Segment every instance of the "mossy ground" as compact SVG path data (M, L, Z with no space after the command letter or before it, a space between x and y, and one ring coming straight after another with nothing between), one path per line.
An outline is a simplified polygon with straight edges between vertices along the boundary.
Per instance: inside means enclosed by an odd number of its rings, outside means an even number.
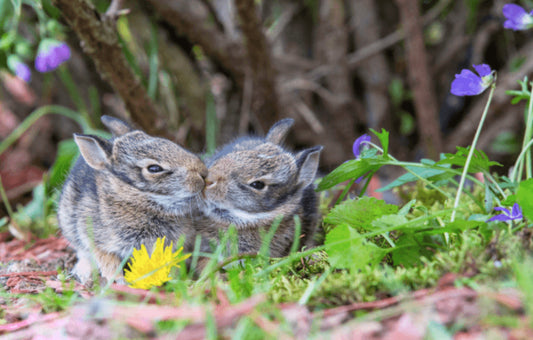
M19 254L31 254L30 258L19 257L0 266L4 287L0 295L0 332L12 331L21 336L35 334L38 330L54 336L59 328L65 333L71 332L72 322L82 322L86 326L84 336L95 337L98 332L113 337L127 337L143 338L175 335L214 338L290 338L340 336L346 331L360 331L374 338L394 333L402 322L423 323L420 335L430 338L443 334L449 337L461 333L504 336L511 334L531 334L529 323L530 299L523 299L522 291L532 285L528 278L533 276L533 269L523 265L531 251L531 230L525 226L519 227L502 223L484 229L476 228L450 235L449 243L417 259L410 266L396 265L388 254L377 266L368 266L358 271L332 268L325 250L311 251L304 255L294 254L287 258L273 259L262 256L240 258L196 279L182 267L173 273L174 278L162 287L143 291L96 281L92 287L83 287L72 278L68 271L73 263L73 252L64 245L53 248L63 256L52 256L50 261L31 259L32 251L41 241L17 241ZM420 186L411 189L418 202L410 211L413 216L445 208L448 202ZM9 281L14 272L29 272L28 276L19 276L19 285ZM114 315L125 307L133 313L127 317ZM45 275L30 275L46 269L53 272ZM523 280L517 280L517 268L521 268ZM481 211L472 205L471 217ZM350 312L342 312L337 308L349 308Z

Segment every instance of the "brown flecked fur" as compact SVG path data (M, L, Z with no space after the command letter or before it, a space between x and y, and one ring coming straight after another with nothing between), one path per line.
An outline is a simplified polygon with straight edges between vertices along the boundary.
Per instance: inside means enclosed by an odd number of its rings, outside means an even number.
M274 125L264 138L251 136L240 138L222 148L206 161L208 172L204 193L205 205L202 216L195 224L198 232L205 238L213 237L217 230L226 230L230 224L234 224L237 229L240 253L256 253L261 247L261 229L267 231L278 217L283 216L282 221L275 233L270 245L270 256L277 257L288 255L295 238L295 228L294 215L299 216L301 223L300 246L311 246L318 219L317 198L313 184L318 166L321 146L310 148L295 154L284 149L281 145L293 123L293 119L283 119Z
M133 129L120 120L104 115L101 120L115 136L109 141L96 136L75 134L74 138L80 150L81 154L64 185L58 208L58 222L63 234L77 251L78 260L73 273L83 282L89 281L93 262L104 278L122 280L122 271L119 265L124 258L130 255L133 248L138 248L144 243L149 253L153 244L158 237L166 236L167 243L193 233L190 220L204 186L207 169L199 158L171 141L161 138L152 137L141 131Z

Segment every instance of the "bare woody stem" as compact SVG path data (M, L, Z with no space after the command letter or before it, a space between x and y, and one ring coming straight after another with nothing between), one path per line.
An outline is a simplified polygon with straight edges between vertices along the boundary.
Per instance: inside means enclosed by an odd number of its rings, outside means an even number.
M437 103L435 95L431 85L430 76L427 60L427 56L425 48L419 9L419 2L408 0L396 0L399 9L402 25L406 33L406 50L409 82L414 94L414 102L420 137L427 156L437 160L441 148L441 139L438 121Z
M84 51L93 60L100 75L103 79L107 80L123 100L131 116L132 120L148 133L157 134L161 133L156 124L159 116L157 109L149 97L146 91L128 64L119 43L115 27L115 21L111 18L98 12L89 0L52 0L53 4L62 11L63 17L71 28L77 35ZM113 9L114 13L119 9ZM119 2L114 2L115 6Z
M156 12L168 23L173 27L179 35L184 35L193 43L199 45L207 56L217 63L225 71L230 75L237 84L241 86L244 82L244 71L241 66L244 62L242 46L228 38L223 32L213 27L209 27L203 23L203 19L199 17L185 6L180 6L179 2L163 0L149 0Z
M236 7L245 41L245 45L247 53L247 59L253 81L253 86L252 109L256 114L260 116L265 128L272 125L278 118L279 110L276 91L275 74L270 53L270 49L260 21L257 13L257 9L253 0L235 0Z

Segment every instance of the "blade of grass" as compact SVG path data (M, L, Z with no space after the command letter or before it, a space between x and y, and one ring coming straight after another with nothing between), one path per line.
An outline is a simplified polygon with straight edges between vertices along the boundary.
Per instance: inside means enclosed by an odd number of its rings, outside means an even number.
M531 142L533 134L533 82L530 83L531 87L529 102L527 110L526 123L522 148L521 152L514 165L512 173L510 177L511 180L517 183L521 182L522 174L522 170L525 166L526 170L526 176L528 179L532 177L531 160ZM525 154L525 164L523 159Z
M157 91L159 64L158 46L157 31L154 23L151 23L150 28L151 32L151 36L149 44L149 76L148 81L147 92L150 98L154 99Z
M270 252L270 244L275 234L275 233L279 227L283 218L283 216L278 216L273 222L271 226L271 227L266 234L261 235L261 246L259 252L260 257L269 258Z
M300 244L301 228L301 221L298 215L294 215L295 230L294 234L294 238L293 243L291 247L290 253L292 253L296 252L299 248Z
M52 105L41 107L32 112L16 129L0 143L0 155L10 146L32 125L40 118L48 114L58 114L72 119L78 123L82 128L84 132L92 130L85 120L81 117L79 113L70 109L60 106Z
M212 93L208 92L207 96L206 109L206 155L211 155L215 152L216 148L216 140L217 128L218 122L217 124L216 110L214 100Z
M58 68L58 73L61 80L65 86L70 97L77 109L85 119L87 122L91 122L88 116L88 111L87 106L78 90L77 86L73 80L69 70L66 65L62 65L62 66Z
M306 305L313 293L322 283L333 270L331 266L325 270L319 278L314 280L310 282L307 288L302 296L299 300L298 303L301 305Z

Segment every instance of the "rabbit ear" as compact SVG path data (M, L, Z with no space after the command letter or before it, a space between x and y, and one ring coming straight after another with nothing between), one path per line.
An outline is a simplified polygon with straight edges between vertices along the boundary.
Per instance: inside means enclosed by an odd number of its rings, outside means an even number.
M123 135L134 130L131 126L119 119L107 115L103 115L101 118L102 123L112 132L113 136L116 137Z
M320 153L323 148L322 146L315 146L315 147L304 150L300 152L296 155L296 161L299 168L298 183L302 185L304 188L311 184L314 181L318 167L320 155Z
M74 139L79 148L80 152L82 156L89 166L97 170L103 170L109 162L112 150L112 146L110 142L100 138L96 136L80 134L74 134Z
M266 140L272 143L280 145L285 139L290 129L294 123L294 120L291 118L287 118L279 121L272 126L269 131L266 137Z

